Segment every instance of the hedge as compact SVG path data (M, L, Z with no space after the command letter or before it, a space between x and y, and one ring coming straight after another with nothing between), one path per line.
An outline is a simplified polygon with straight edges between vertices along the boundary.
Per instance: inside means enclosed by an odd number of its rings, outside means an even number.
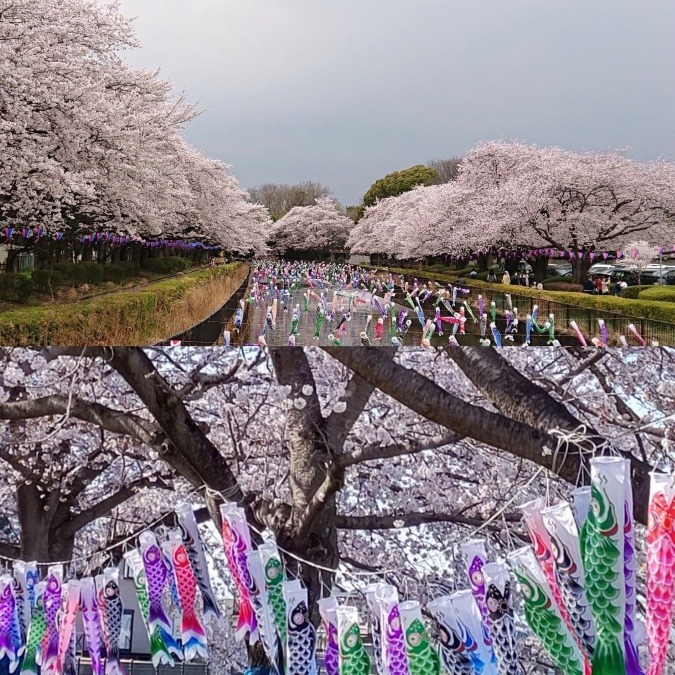
M177 278L151 283L138 290L120 292L87 301L18 309L0 313L0 344L20 346L34 345L129 344L153 344L176 333L164 334L185 297L199 312L210 311L217 291L227 284L235 288L246 278L248 266L239 262L207 269ZM186 317L186 320L202 320L206 317ZM190 328L189 322L183 329Z
M594 295L582 293L563 291L539 291L530 287L487 283L474 279L462 278L461 283L480 289L484 288L503 293L508 292L526 297L547 300L560 303L618 313L637 318L646 318L675 324L675 304L671 301L657 301L640 299L631 299L609 295ZM390 268L371 266L376 269L387 270L395 274L413 275L446 283L457 283L456 279L444 275L400 268Z
M190 262L185 258L175 256L162 258L153 258L147 259L143 265L144 269L154 273L172 273L184 271L190 267Z
M675 286L653 286L642 290L639 295L639 299L643 300L668 302L675 303Z
M574 284L569 282L565 282L558 280L557 281L547 282L543 282L544 290L550 291L573 292L583 292L583 286L578 284Z
M141 267L139 263L128 261L115 263L103 264L97 262L55 263L50 270L33 270L32 276L36 291L45 295L58 289L79 286L86 284L95 285L108 281L119 283L138 277ZM143 266L148 272L170 274L186 270L191 264L186 258L175 257L148 259Z
M625 298L634 299L638 299L640 292L640 287L636 286L630 286L621 290L621 297Z
M31 279L21 274L16 274L11 273L7 274L0 274L0 301L26 303L30 298L34 290L34 284Z

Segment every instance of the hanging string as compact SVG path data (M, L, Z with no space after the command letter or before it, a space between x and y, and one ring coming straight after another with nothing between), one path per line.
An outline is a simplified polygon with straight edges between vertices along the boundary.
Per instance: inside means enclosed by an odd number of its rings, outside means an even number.
M160 523L172 514L175 514L175 508L165 512L155 520L140 527L127 537L108 546L86 555L78 556L66 560L58 561L53 561L37 562L38 565L74 565L81 562L87 565L95 558L102 555L107 554L106 559L112 563L113 558L110 552L118 548L127 546L131 541L135 539L144 531L152 528ZM0 555L0 560L11 563L22 562L18 559ZM186 496L187 497L198 492L205 490L207 486L203 485L201 487L192 489Z
M496 512L468 535L449 547L436 551L417 561L417 565L423 565L440 556L444 556L455 551L457 546L473 538L480 532L491 525L502 516L511 505L520 498L521 493L527 489L542 473L546 468L540 467L516 493ZM401 567L394 567L382 569L375 572L346 571L342 569L325 566L306 559L291 552L277 545L278 550L291 558L305 565L334 574L341 574L347 577L359 578L359 579L373 575L381 576L394 573L406 574ZM262 537L265 532L252 525L248 526ZM220 492L207 487L206 491L222 497Z

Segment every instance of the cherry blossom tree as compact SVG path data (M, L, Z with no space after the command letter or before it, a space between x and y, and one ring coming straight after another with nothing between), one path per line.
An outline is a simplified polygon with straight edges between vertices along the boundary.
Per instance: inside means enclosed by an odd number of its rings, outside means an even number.
M645 269L654 259L658 254L658 247L645 240L635 240L626 244L625 257L625 265L631 270L635 272L638 278L638 286L641 287L641 276Z
M188 146L180 135L183 125L198 115L198 110L158 77L158 73L130 68L121 58L120 51L137 45L129 20L121 15L117 3L102 4L89 0L20 0L0 2L0 151L6 159L0 168L0 220L4 227L29 227L48 235L64 231L66 240L75 233L103 231L127 234L136 238L197 238L237 250L264 249L262 226L268 218L265 210L251 205L226 166L206 159ZM37 245L48 248L51 239L47 235Z
M494 141L478 145L461 161L458 179L445 185L423 188L380 202L369 208L350 236L349 244L355 252L366 252L371 241L374 251L401 258L431 256L445 254L461 258L466 252L477 253L502 248L534 249L540 253L539 277L544 273L551 251L570 254L577 278L581 278L599 252L605 250L619 250L640 232L653 242L673 219L675 167L667 162L637 163L618 153L591 153L577 154L557 148L540 148L515 142L508 143Z
M300 206L292 208L288 213L277 221L270 231L269 238L274 247L280 254L290 250L303 251L321 251L325 252L344 249L350 231L354 225L352 220L343 213L336 202L331 197L321 197L316 199L315 204L311 206Z
M608 447L631 459L637 520L645 522L649 471L671 461L666 416L675 414L673 350L584 351L580 350L456 350L322 349L231 350L114 348L79 350L52 348L40 350L4 350L0 408L0 431L4 440L0 464L4 484L15 489L1 492L0 512L10 525L1 532L0 556L33 553L43 562L68 553L55 535L80 522L69 549L76 554L91 553L161 516L180 500L204 504L200 516L218 521L218 496L241 503L253 528L273 530L280 547L308 561L339 570L336 575L286 557L286 563L308 586L313 601L336 582L358 584L384 575L407 593L424 600L437 581L464 583L446 556L429 555L473 536L479 526L496 552L504 552L525 536L512 497L520 503L537 496L567 497L572 486L585 479L588 458ZM119 491L141 479L125 500ZM91 511L108 498L110 510Z

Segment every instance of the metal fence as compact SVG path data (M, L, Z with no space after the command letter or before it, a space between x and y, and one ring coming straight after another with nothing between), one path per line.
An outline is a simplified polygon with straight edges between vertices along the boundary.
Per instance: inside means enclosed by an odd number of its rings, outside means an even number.
M129 659L130 660L122 659L122 663L125 669L126 675L216 675L209 668L208 664L204 663L183 663L173 666L161 665L156 669L151 662L145 660ZM82 658L78 663L77 675L92 675L92 670L90 660Z
M641 317L637 317L610 310L571 305L551 300L536 298L518 294L518 286L505 287L503 291L483 288L473 287L469 284L462 283L461 285L470 289L474 297L478 294L482 294L487 307L494 301L498 312L503 313L508 307L506 293L510 294L513 306L517 308L520 318L532 313L534 305L538 305L539 317L545 317L554 314L557 331L569 330L570 321L575 321L584 336L599 336L598 318L604 320L609 336L625 335L629 344L637 344L637 340L627 327L632 323L648 345L654 340L663 346L675 346L675 324Z
M557 333L573 334L569 326L571 321L575 321L585 337L599 336L598 319L603 319L610 337L617 341L618 335L625 335L629 345L639 344L635 336L629 331L628 326L632 323L649 346L653 340L663 346L675 346L675 323L628 315L617 311L565 304L557 301L531 297L519 294L518 290L522 286L510 285L498 290L474 286L463 279L458 285L471 291L471 302L475 307L475 298L481 293L487 309L494 300L498 313L502 314L509 308L506 297L507 293L511 295L512 305L517 308L521 323L520 333L522 333L522 321L527 314L532 312L534 305L538 306L540 320L550 314L554 314ZM424 276L423 270L410 270L419 281L425 282L431 278ZM430 279L436 283L445 283Z

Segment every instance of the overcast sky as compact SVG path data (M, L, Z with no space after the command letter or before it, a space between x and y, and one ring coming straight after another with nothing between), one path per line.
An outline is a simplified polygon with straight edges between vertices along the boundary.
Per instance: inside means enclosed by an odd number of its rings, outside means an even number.
M136 30L143 47L126 56L131 64L161 69L163 76L206 110L186 128L185 137L208 155L228 162L244 188L266 182L320 181L345 205L357 203L373 181L389 172L433 159L461 155L482 139L516 139L575 150L629 148L634 159L675 158L675 3L671 0L618 1L612 0L235 0L121 0L123 12L136 17Z

